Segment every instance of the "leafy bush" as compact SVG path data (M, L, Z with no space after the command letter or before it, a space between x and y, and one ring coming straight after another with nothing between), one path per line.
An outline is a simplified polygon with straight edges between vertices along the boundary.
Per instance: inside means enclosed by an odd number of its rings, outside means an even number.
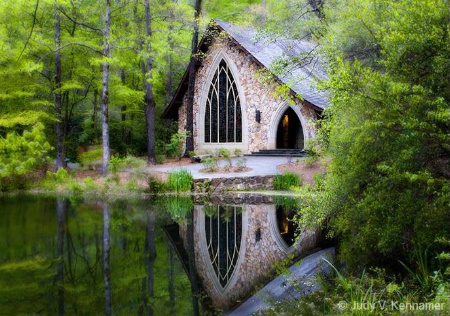
M15 132L11 132L6 135L6 138L0 137L0 179L2 183L1 190L7 190L17 188L24 188L31 180L32 175L38 170L44 167L50 158L46 155L52 148L46 140L43 125L39 123L34 126L31 131L24 131L22 136Z
M102 162L101 161L103 152L101 148L97 148L97 149L86 151L79 155L78 159L85 169L94 169L94 164Z
M288 190L294 187L299 187L301 183L301 178L299 174L291 173L288 172L280 175L275 175L273 182L274 189L277 190Z
M215 157L206 157L201 160L206 170L210 172L215 172L213 171L217 170L217 158Z
M232 164L230 152L228 149L224 148L219 148L217 152L217 156L220 158L223 158L227 163L227 167L232 167Z
M193 178L191 174L188 170L184 169L180 169L175 171L171 173L169 173L166 185L166 188L171 191L176 192L187 192L191 191L193 183Z
M156 162L159 164L163 164L166 160L166 156L164 155L158 154L160 155L156 155L155 158Z
M179 159L183 156L185 149L185 142L187 135L187 133L179 132L174 134L171 137L170 143L166 145L167 152L170 157L173 157Z
M150 175L147 179L147 184L149 189L148 189L150 193L161 193L165 191L165 184L152 175Z
M92 178L91 177L87 177L83 179L83 181L85 185L86 189L91 190L96 188L95 184Z
M242 155L242 150L238 148L236 148L235 150L234 148L233 154L234 152L234 156L239 157Z

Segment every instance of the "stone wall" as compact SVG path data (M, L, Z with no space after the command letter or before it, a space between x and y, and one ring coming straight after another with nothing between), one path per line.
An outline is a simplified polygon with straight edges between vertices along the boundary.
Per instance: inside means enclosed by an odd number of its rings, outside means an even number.
M239 148L245 153L266 149L274 149L276 145L276 131L282 114L289 105L285 99L275 96L276 83L263 82L259 73L261 68L253 61L251 57L242 51L228 39L213 41L206 55L197 71L194 100L194 145L196 151L211 150L222 147L229 148ZM232 72L240 94L243 120L243 144L209 144L204 142L204 108L213 72L222 58L224 58ZM305 140L315 136L315 112L307 105L296 99L297 105L292 105L302 123ZM184 130L186 123L186 103L184 98L183 103L179 110L179 129ZM260 123L256 122L255 117L257 109L262 113Z
M199 193L216 193L225 191L246 190L254 190L269 189L273 188L273 180L274 176L253 176L249 177L232 177L216 178L194 179L194 192Z

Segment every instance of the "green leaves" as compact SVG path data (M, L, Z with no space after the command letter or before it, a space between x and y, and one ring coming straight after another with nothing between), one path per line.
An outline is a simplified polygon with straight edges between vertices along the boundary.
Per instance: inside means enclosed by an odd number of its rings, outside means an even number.
M449 10L446 1L371 1L342 1L331 14L332 19L324 44L326 54L330 59L330 79L327 84L331 92L332 107L327 111L331 114L329 140L333 161L329 168L323 196L329 200L319 204L319 211L330 215L332 229L342 237L342 255L351 266L374 263L403 257L413 245L427 247L433 244L437 236L450 236L450 231L447 224L450 220L450 196L448 187L450 158L450 81L448 76L450 63L449 34Z
M21 136L14 132L8 133L6 138L0 138L0 178L19 176L43 166L49 159L47 154L52 148L45 139L44 128L42 124L38 124L30 131L24 131L22 136Z

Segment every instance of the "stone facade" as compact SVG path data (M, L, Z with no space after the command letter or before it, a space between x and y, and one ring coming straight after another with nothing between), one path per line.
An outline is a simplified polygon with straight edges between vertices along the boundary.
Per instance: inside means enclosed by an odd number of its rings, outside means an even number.
M277 129L283 114L290 106L287 100L276 95L276 83L269 84L261 79L261 68L248 54L244 52L229 39L213 40L213 41L201 62L197 71L194 98L194 106L193 110L194 116L194 149L198 152L220 148L227 148L232 150L238 147L245 154L264 149L276 149ZM204 143L204 119L207 96L214 72L223 58L231 71L238 88L242 112L242 143ZM315 128L316 112L305 103L296 98L296 104L292 106L302 125L304 140L315 136ZM184 96L182 105L178 110L179 131L184 131L186 127L186 96ZM255 119L256 111L261 111L260 122Z

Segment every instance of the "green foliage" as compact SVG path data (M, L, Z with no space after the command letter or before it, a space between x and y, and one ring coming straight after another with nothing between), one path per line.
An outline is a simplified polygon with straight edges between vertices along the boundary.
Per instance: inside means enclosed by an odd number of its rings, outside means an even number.
M151 175L147 178L147 181L148 189L150 193L154 193L156 194L161 193L165 191L165 186L164 182L159 181L157 178Z
M167 181L166 186L169 191L178 192L190 192L192 188L193 182L193 178L191 174L188 170L184 169L180 169L169 173Z
M239 157L242 155L242 150L239 148L235 148L233 152L234 156Z
M306 207L303 211L320 218L326 221L332 233L340 236L340 255L351 268L360 269L368 264L380 265L399 260L405 260L413 247L430 248L429 252L439 252L441 248L434 242L437 237L450 238L449 220L450 192L449 180L450 146L450 82L447 75L450 71L449 18L448 4L444 1L387 1L377 2L365 1L337 1L338 5L329 8L329 30L322 42L324 55L328 57L330 78L326 85L330 91L330 99L332 106L328 109L324 135L332 160L322 187L305 193L305 200L311 201L315 208ZM404 262L410 267L412 262Z
M280 175L280 174L275 175L274 178L273 182L273 186L275 190L290 190L294 188L298 188L301 184L301 176L298 174L287 172Z
M218 164L217 158L214 156L210 157L203 157L201 161L205 168L207 172L212 172L216 171L218 167L217 162Z
M163 164L166 160L166 156L164 155L157 155L156 154L155 159L158 164Z
M82 153L78 158L78 159L84 167L89 169L93 169L95 164L100 164L102 157L103 150L100 148L96 148Z
M219 148L217 151L217 156L219 159L223 159L225 160L227 165L226 166L227 168L231 168L232 167L232 163L230 151L228 149L224 148Z
M91 177L87 177L83 179L83 183L84 183L87 190L92 190L96 188L96 186L92 178Z
M50 144L46 141L43 124L36 124L31 131L24 131L22 136L15 132L11 132L6 135L6 138L0 137L0 179L2 183L1 190L7 190L17 188L24 188L31 180L31 176L38 170L43 168L50 159L47 155L51 148Z
M169 144L167 144L167 152L170 157L173 157L179 159L183 156L185 149L185 142L187 135L187 134L183 132L179 132L172 135Z

